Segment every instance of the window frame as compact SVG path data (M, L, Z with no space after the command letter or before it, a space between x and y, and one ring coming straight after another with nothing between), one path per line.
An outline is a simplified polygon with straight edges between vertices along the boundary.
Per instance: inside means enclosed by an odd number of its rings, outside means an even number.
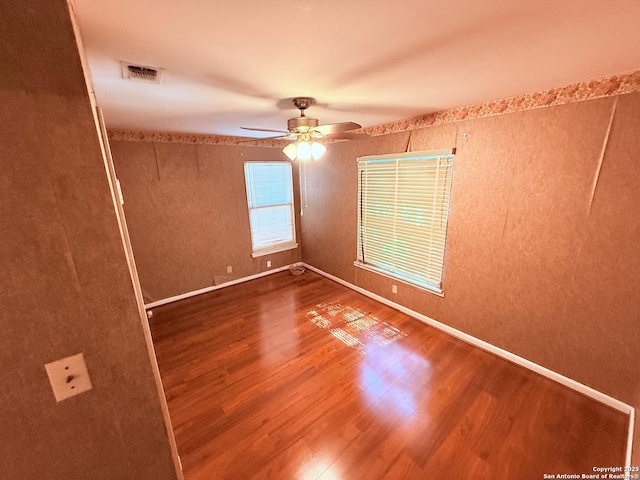
M251 256L254 258L285 251L294 249L298 247L296 236L295 201L295 192L293 182L293 169L290 162L280 161L244 161L245 191L245 197L247 201L247 210L249 218L249 223L252 251ZM286 195L290 201L283 203L272 203L264 205L252 205L255 197L255 184L250 182L253 176L249 171L258 165L274 165L287 166L287 187L290 188ZM258 227L254 226L252 219L254 217L252 212L262 209L288 206L290 223L290 230L291 238L283 241L273 242L265 246L256 246L258 239L255 238L255 234Z
M357 214L356 267L377 273L436 295L443 297L442 281L444 276L444 264L447 232L450 209L455 149L449 149L409 152L396 154L364 156L358 158ZM429 253L419 256L418 264L430 267L423 273L416 275L414 266L405 267L413 262L414 254L426 251L424 237L406 247L408 235L395 225L403 220L401 211L411 211L418 204L416 198L423 192L415 193L416 185L426 189L428 183L434 185L429 192L433 197L428 228L422 228L423 233L428 230L430 236ZM402 179L400 175L410 168L409 164L400 165L404 161L437 162L435 169L444 168L441 178L438 172L434 175L414 181L415 173ZM374 178L376 173L384 176L384 184ZM394 214L380 216L380 212L388 209ZM372 203L375 199L391 200L384 203ZM399 203L399 195L408 201ZM441 240L433 241L434 233ZM367 262L367 253L374 258ZM435 221L441 222L440 226L434 226ZM395 261L404 255L404 260ZM409 218L414 221L413 212Z

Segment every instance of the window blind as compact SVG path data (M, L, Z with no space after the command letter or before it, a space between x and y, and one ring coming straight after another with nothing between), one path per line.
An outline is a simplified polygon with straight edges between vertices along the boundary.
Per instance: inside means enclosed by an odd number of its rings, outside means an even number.
M247 196L252 242L252 254L254 257L298 247L295 241L295 228L292 177L292 168L290 162L246 162L244 165Z
M412 152L407 154L361 157L358 161L358 217L357 266L374 270L406 282L423 287L441 294L443 264L453 168L454 155L452 149L445 152Z

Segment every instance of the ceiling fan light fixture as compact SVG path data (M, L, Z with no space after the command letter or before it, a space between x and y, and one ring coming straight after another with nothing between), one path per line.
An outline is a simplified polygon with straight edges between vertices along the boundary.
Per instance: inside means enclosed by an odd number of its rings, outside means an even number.
M291 143L286 146L282 150L285 155L292 161L296 160L297 150L296 145L295 143Z
M297 144L297 158L302 161L306 161L312 158L312 151L311 147L307 141L303 141Z
M307 141L299 141L286 145L282 151L292 162L297 159L301 161L306 161L311 159L318 160L323 156L327 149L323 144L315 141L311 142Z
M317 160L321 158L327 150L325 146L318 142L313 142L311 145L311 154L314 160Z

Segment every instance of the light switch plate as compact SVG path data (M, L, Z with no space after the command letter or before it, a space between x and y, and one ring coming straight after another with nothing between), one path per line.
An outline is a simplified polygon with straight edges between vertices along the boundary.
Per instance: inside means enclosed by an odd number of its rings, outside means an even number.
M46 364L45 367L57 402L61 401L93 388L86 365L83 354L81 353L75 355L68 357Z

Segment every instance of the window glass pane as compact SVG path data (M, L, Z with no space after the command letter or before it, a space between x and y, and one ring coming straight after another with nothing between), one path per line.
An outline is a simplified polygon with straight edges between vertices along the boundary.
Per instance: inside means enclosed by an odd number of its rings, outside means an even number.
M271 162L267 163L247 163L250 167L249 177L248 194L250 208L279 204L292 203L292 190L291 185L292 181L291 170L291 165L278 162Z
M245 162L245 175L253 251L275 248L290 245L290 248L295 248L295 230L292 177L292 168L289 162Z
M293 212L290 205L283 205L281 206L264 207L250 210L250 219L254 249L263 248L275 243L284 242L291 242L294 240L292 236L293 231L292 226Z

